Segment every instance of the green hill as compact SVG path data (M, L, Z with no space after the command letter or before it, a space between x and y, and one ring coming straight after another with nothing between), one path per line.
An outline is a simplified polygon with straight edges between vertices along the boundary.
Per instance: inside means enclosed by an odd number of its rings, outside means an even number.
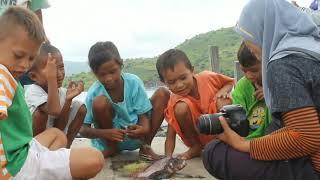
M219 46L220 68L222 73L229 76L233 76L233 61L236 60L236 54L241 42L241 38L234 32L232 27L229 28L223 28L218 30L205 33L197 35L191 39L187 39L182 43L176 47L176 48L184 51L192 62L195 67L195 70L198 72L205 70L210 70L211 68L209 64L209 55L208 50L210 45ZM146 82L154 82L159 80L155 67L156 57L151 58L145 58L129 59L125 60L124 71L138 75L140 78ZM86 88L90 86L95 79L92 73L82 73L65 78L67 82L69 79L78 80L83 79L86 83Z

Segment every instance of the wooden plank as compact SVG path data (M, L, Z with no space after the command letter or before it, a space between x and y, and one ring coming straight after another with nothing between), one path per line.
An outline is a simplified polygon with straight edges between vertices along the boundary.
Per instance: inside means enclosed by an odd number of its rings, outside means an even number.
M240 64L239 61L234 61L234 77L236 81L237 81L243 77L244 75L240 68Z
M220 71L219 55L219 51L218 46L209 46L209 62L211 66L211 70L214 72L215 72L219 73Z

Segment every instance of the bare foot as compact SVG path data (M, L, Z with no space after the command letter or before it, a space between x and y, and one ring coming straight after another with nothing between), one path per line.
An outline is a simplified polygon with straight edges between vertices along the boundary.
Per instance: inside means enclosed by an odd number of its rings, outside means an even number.
M139 156L145 159L153 161L154 160L158 160L163 158L165 156L158 155L158 154L154 152L150 145L142 145L142 147L141 147L139 152Z
M202 149L200 145L194 145L185 152L181 154L178 155L178 158L185 159L185 160L192 159L192 158L200 156Z
M109 147L111 147L103 151L102 152L105 158L114 156L115 155L119 152L117 148L117 144L110 144Z

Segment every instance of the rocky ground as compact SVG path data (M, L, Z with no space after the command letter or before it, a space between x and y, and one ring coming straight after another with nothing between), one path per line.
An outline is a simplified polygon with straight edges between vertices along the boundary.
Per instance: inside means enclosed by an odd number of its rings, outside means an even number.
M107 158L105 167L103 169L93 180L115 180L134 179L130 176L136 171L140 171L150 164L150 162L144 161L138 158L138 151L125 151L121 153L121 154L111 158ZM170 179L182 180L183 179L190 179L197 180L195 179L208 180L215 180L204 168L202 162L200 158L196 158L187 161L187 166L178 173ZM164 148L165 136L167 127L166 123L163 123L154 140L153 139L152 147L156 152L160 154L164 154ZM90 146L90 140L85 138L77 138L74 142L72 146L75 147L79 147ZM187 149L179 138L177 138L176 143L175 153L182 153Z

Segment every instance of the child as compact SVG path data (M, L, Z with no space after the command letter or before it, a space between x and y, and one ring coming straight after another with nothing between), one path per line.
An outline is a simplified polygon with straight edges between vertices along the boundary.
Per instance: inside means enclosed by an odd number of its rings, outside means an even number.
M93 138L92 142L95 147L103 152L104 156L107 157L115 154L119 151L126 150L134 150L140 148L139 156L152 160L161 158L154 153L150 146L151 142L162 122L164 117L163 112L169 98L169 91L164 88L159 88L154 94L150 102L144 88L143 82L135 75L127 73L122 73L123 62L115 45L111 42L106 42L98 42L91 47L88 56L89 60L89 64L98 81L93 84L88 91L86 100L87 114L85 118L85 124L81 131L82 135L86 137ZM93 129L91 126L93 123Z
M33 117L33 130L34 136L44 131L46 128L55 127L65 132L67 136L68 142L67 147L70 147L83 122L86 113L86 109L82 102L74 100L72 99L81 93L84 89L82 81L77 86L74 82L70 82L68 89L62 88L62 84L65 75L62 55L58 49L48 43L43 43L40 48L40 53L36 58L34 63L29 71L29 75L35 83L26 87L25 94L27 104ZM52 57L54 60L49 61Z
M214 141L209 144L204 151L203 156L204 165L209 172L220 179L258 179L271 180L275 179L318 180L320 176L320 125L319 120L320 98L320 40L320 30L308 15L300 11L289 2L285 0L250 0L243 9L235 30L244 40L245 44L262 64L262 78L265 101L272 115L272 121L268 127L269 134L262 137L248 140L238 136L227 124L221 116L220 121L224 131L216 137L222 141Z
M44 32L41 24L37 17L30 11L20 7L10 7L0 18L0 71L1 75L0 86L0 109L1 114L0 127L1 138L0 153L1 157L0 164L1 173L5 180L10 179L16 180L23 179L58 179L87 178L95 176L102 168L104 162L101 153L91 148L70 149L60 148L66 145L66 139L63 133L55 128L49 129L32 138L32 118L24 98L23 89L20 83L16 82L18 78L29 69L32 62L45 38Z
M50 7L48 0L8 0L6 1L0 1L0 16L8 7L13 6L18 6L30 9L31 10L36 14L42 24L43 20L43 16L42 13L43 9L46 9ZM26 85L32 84L34 83L26 73L19 78L19 80L23 87Z
M196 132L196 125L200 114L215 113L224 105L219 102L224 101L222 97L223 97L230 92L234 83L233 79L223 75L212 72L205 71L195 75L191 63L186 55L182 50L170 49L162 54L157 61L156 67L161 81L165 83L172 92L168 105L165 111L165 117L169 124L167 134L165 145L165 152L167 156L172 156L174 150L176 133L181 137L185 145L189 147L189 150L179 156L185 159L190 159L200 155L202 149L207 143L213 139L213 135L202 135ZM225 102L226 105L232 102Z
M237 83L232 93L232 104L240 104L246 111L250 126L250 132L246 139L250 139L260 137L265 134L265 130L268 125L271 121L271 116L268 109L265 104L264 99L262 87L262 83L261 62L257 60L257 59L250 51L243 42L240 47L238 53L238 59L240 64L240 68L244 73L245 77L241 78Z

